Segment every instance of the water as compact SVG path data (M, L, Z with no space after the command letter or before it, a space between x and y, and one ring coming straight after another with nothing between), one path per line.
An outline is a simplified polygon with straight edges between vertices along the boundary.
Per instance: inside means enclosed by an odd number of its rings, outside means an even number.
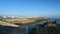
M60 18L51 18L47 21L52 22L54 22L56 19L56 23L60 25Z
M45 21L41 21L33 24L28 25L28 29L30 30L38 24L43 24L47 22Z
M47 22L45 21L41 21L33 24L28 25L28 29L30 30L35 26L38 24L43 24ZM51 18L47 21L52 22L54 22L56 19L56 23L60 25L60 19L58 18Z
M49 34L47 29L43 28L38 28L38 29L37 33L40 34ZM32 28L38 24L43 24L47 22L45 21L40 21L40 22L33 24L32 24L27 27L31 30L28 31L32 31ZM60 19L58 18L51 18L47 21L51 22L55 22L56 19L56 23L60 25ZM42 29L43 32L41 32ZM50 33L54 34L51 32L50 32ZM58 31L59 33L59 30Z

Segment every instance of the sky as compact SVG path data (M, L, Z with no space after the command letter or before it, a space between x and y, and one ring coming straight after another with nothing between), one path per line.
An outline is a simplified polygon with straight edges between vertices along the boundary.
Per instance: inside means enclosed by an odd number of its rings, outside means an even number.
M60 16L60 0L0 0L0 15L13 15L26 16Z

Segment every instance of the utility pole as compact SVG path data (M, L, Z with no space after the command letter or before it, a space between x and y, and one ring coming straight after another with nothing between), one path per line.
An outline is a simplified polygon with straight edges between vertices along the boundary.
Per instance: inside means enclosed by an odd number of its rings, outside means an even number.
M28 27L26 27L27 33L28 34Z

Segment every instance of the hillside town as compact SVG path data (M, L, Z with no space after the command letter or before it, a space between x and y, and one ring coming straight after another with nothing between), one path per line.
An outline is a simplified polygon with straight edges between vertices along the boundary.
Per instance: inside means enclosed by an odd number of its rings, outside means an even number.
M0 21L7 22L5 23L16 24L14 25L19 24L25 24L29 23L36 22L44 20L48 20L48 18L46 17L41 18L43 17L27 17L15 16L0 16Z

